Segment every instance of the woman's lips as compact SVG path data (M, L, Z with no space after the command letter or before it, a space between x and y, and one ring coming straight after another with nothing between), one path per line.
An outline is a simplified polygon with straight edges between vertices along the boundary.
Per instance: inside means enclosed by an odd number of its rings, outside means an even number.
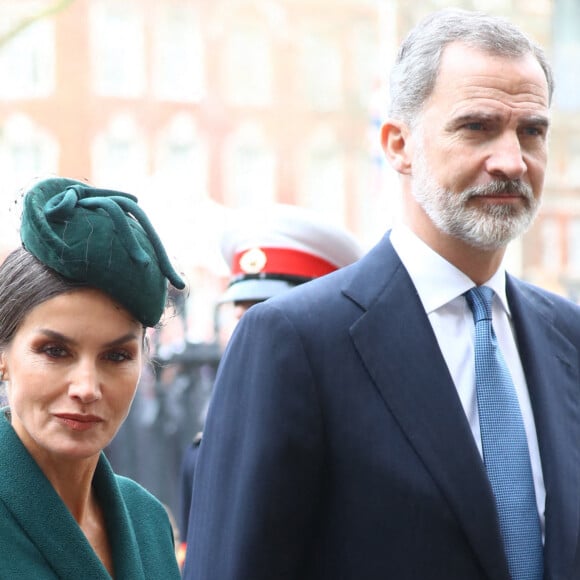
M98 416L78 414L59 413L54 416L62 423L71 429L77 431L85 431L90 429L104 420Z

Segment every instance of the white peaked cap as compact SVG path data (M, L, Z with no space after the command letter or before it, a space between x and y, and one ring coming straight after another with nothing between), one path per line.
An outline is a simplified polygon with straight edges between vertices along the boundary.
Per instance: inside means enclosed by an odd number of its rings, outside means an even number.
M234 225L226 230L222 238L221 248L222 254L230 269L232 277L228 288L220 301L263 300L299 284L348 265L362 256L362 250L355 237L346 230L331 223L318 213L299 206L276 204L265 210L251 212L247 210L236 212Z

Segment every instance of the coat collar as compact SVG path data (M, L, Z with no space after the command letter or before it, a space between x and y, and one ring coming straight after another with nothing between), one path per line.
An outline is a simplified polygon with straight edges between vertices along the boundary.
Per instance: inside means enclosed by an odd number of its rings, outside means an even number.
M50 483L19 439L5 416L5 412L0 412L0 497L11 512L16 523L35 546L58 577L68 578L76 577L80 578L111 579L109 575L69 511ZM93 484L104 508L107 528L115 565L116 576L120 578L145 578L132 525L125 508L122 496L111 468L105 456L101 454L93 480Z

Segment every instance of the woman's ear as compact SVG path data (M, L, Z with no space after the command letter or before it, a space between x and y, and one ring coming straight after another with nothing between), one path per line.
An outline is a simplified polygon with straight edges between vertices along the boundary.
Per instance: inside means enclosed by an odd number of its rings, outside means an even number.
M406 124L402 122L388 119L381 128L381 144L386 157L391 165L398 173L408 175L411 171L411 167L410 132Z
M8 377L7 367L4 352L0 352L0 382L9 380Z

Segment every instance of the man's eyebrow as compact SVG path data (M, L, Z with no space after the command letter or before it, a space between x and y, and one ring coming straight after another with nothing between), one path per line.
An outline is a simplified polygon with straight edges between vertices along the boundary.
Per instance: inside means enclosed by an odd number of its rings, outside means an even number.
M490 113L467 113L450 119L447 125L448 129L461 126L472 123L497 123L501 121L501 115ZM519 120L518 125L523 126L539 126L548 128L550 124L549 118L544 115L528 115Z
M448 129L462 126L466 124L475 123L496 123L500 121L501 117L497 114L479 112L481 113L467 113L451 118L447 124Z
M541 115L533 115L522 118L519 124L529 126L539 126L548 128L550 124L548 117Z

